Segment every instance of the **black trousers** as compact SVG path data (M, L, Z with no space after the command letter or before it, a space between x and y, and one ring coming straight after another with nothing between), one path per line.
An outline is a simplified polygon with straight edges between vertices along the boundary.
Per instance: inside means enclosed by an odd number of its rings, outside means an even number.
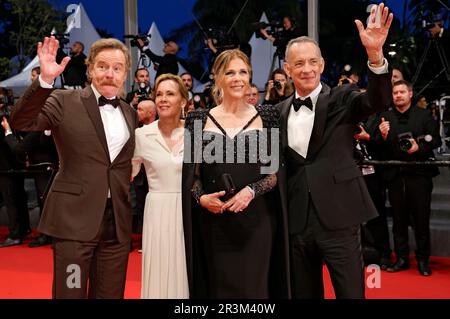
M389 258L391 254L389 232L387 218L387 210L385 206L386 198L386 186L381 176L377 173L364 176L369 193L379 215L375 218L368 221L363 229L366 233L366 239L371 238L370 244L380 253L380 257Z
M24 187L24 178L11 175L0 175L0 189L6 208L8 217L9 237L13 239L23 239L30 231L30 225L28 208L27 203L27 196Z
M394 247L397 257L407 259L409 255L408 227L411 221L414 231L416 246L417 246L416 255L417 260L422 260L427 261L430 255L430 218L431 196L433 186L431 177L420 175L400 175L389 182L389 199L392 207L393 223Z
M121 243L117 241L116 230L113 210L109 199L108 204L105 210L105 214L98 234L92 241L86 242L60 239L54 238L54 267L53 290L53 298L58 299L81 299L85 298L94 299L118 299L123 298L124 294L130 242Z
M360 225L355 225L347 228L336 230L330 230L325 228L320 221L312 204L310 204L307 225L301 234L291 235L290 242L291 276L292 294L294 298L320 299L324 299L324 292L322 272L324 261L328 268L334 289L336 298L365 299L364 267L361 248Z

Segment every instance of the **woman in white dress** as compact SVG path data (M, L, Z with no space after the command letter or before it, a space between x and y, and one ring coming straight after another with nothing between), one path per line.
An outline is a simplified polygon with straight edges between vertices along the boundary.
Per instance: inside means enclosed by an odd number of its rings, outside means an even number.
M142 247L142 282L141 297L155 299L161 298L178 299L189 298L185 253L181 198L181 189L183 153L183 132L184 122L181 118L182 110L188 102L188 92L180 78L171 74L165 74L158 77L155 86L155 102L159 120L140 128L136 129L136 143L133 161L133 177L139 172L141 164L144 164L149 186L149 190L145 201Z

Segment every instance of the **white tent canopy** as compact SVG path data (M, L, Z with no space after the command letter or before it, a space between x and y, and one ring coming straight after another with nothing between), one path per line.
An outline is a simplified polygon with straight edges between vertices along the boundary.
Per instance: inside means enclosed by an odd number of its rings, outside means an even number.
M82 42L85 46L85 53L96 40L100 39L100 37L81 3L80 3L75 11L71 16L72 18L69 22L65 33L68 34L69 41L68 48L76 41ZM10 78L0 82L0 86L12 89L16 96L22 94L27 87L31 84L31 70L35 67L39 66L39 60L37 55L20 73ZM51 34L55 33L54 28ZM56 83L57 87L58 83Z
M266 82L267 82L271 72L273 68L278 67L279 65L278 57L275 57L276 48L271 41L261 38L257 38L254 33L249 42L252 48L251 63L252 63L253 73L252 81L258 87L260 91L264 91ZM261 17L260 22L269 22L264 12Z
M164 55L163 48L165 43L159 31L155 22L153 22L147 34L150 36L149 41L150 42L148 47L154 54L162 56ZM137 66L140 67L144 66L148 67L149 72L151 81L153 81L156 75L156 71L153 65L148 57L144 54L143 60L140 61L140 65ZM187 72L185 68L178 62L178 69L179 67L178 76L185 72ZM201 82L193 77L193 88L196 88Z

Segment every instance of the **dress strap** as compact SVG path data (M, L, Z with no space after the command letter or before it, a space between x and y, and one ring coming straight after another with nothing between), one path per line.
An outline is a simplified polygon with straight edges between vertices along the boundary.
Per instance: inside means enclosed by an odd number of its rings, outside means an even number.
M220 130L225 136L228 136L226 132L222 126L219 123L212 115L208 110L207 116L212 120L212 121ZM260 115L258 109L257 112L244 126L236 135L236 136L241 133L250 126L253 121Z
M241 132L248 128L255 119L260 115L258 110L257 112L247 123L242 129Z
M209 110L208 109L207 115L212 121L219 129L224 135L225 136L227 136L227 133L226 132L216 119L212 116L212 113L211 115Z

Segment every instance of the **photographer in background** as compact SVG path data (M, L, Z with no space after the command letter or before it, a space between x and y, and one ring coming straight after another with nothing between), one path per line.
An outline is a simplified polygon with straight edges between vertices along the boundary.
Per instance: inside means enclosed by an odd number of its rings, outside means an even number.
M383 166L375 166L361 164L363 160L382 160L383 150L380 144L376 142L374 138L377 134L380 121L380 113L376 113L363 122L359 123L356 129L354 137L355 141L355 158L358 162L371 198L378 212L378 216L366 222L361 229L361 240L362 244L364 261L366 265L375 263L379 265L382 270L386 270L391 264L391 253L388 224L387 220L386 199L386 187L383 178Z
M233 30L230 34L221 28L213 29L215 28L210 28L208 38L206 42L207 47L211 50L212 54L211 61L210 59L209 69L211 69L214 62L217 56L225 50L234 49L236 48L243 52L249 59L251 59L252 49L251 45L247 42L241 42L235 31Z
M69 55L70 59L62 75L64 88L69 89L79 89L84 88L87 81L87 67L85 63L87 57L84 53L84 45L82 42L76 41L71 46ZM60 41L60 46L57 52L56 61L57 63L61 63L61 62L67 55L63 50L63 41Z
M27 197L24 188L24 180L23 176L7 173L8 171L13 170L23 169L24 165L25 159L16 157L9 147L6 141L6 135L15 134L10 129L6 130L5 125L10 115L10 111L12 106L12 100L7 89L0 87L0 120L2 125L0 127L0 192L5 205L8 218L8 226L9 232L5 241L0 243L0 247L8 247L21 244L26 236L31 232L27 202Z
M263 103L270 105L274 105L284 100L288 97L293 94L294 90L292 83L288 79L287 75L283 69L275 69L272 73L271 78L268 82L267 85Z
M37 170L33 174L38 203L40 208L40 215L42 213L47 192L54 176L54 172L58 166L58 157L55 145L50 130L44 131L37 131L29 132L22 138L13 133L7 119L4 117L1 124L5 131L5 141L8 145L11 151L16 158L26 158L26 168L36 167L43 167ZM52 238L44 234L40 234L30 242L28 246L32 248L50 244L52 243Z
M292 39L296 38L302 35L299 28L296 27L293 19L289 16L285 16L282 23L283 29L280 31L270 35L266 28L261 28L260 31L263 36L267 39L273 43L273 45L277 47L280 58L284 59L285 52L287 43Z
M352 70L352 66L348 64L346 64L343 69L341 73L340 77L338 81L338 86L345 84L353 84L357 86L358 86L359 80L360 79L358 73L354 70Z
M188 72L185 72L180 75L180 77L188 91L189 96L189 100L191 101L193 97L193 79L192 75Z
M169 41L165 42L163 50L164 54L163 56L159 56L153 53L149 48L145 48L146 44L142 38L136 38L137 46L143 53L147 55L154 64L157 65L157 72L155 76L155 80L162 74L170 73L178 76L179 67L178 69L178 61L176 55L179 50L177 43L173 41Z
M138 68L135 72L134 82L132 91L128 93L125 100L135 109L136 109L138 105L141 101L150 99L151 93L150 79L149 72L146 68ZM136 90L134 88L137 86Z
M392 207L394 246L397 259L393 265L387 268L387 272L396 272L409 268L408 227L411 213L417 249L416 256L419 273L424 276L432 275L428 262L430 254L430 214L431 194L433 186L432 178L438 175L440 170L435 166L391 166L384 169L384 175L389 192L389 200ZM438 128L429 111L419 108L411 103L413 95L412 85L406 81L402 80L394 83L392 90L394 108L381 114L381 122L376 138L381 147L386 160L423 161L435 159L433 150L441 145Z
M445 30L444 25L444 20L439 16L437 16L434 20L434 22L425 25L430 34L431 38L435 39L440 40L442 44L446 45L446 49L448 49L449 32Z
M32 82L37 79L40 74L41 73L40 68L39 66L35 67L31 70L31 76L30 74L31 82Z

